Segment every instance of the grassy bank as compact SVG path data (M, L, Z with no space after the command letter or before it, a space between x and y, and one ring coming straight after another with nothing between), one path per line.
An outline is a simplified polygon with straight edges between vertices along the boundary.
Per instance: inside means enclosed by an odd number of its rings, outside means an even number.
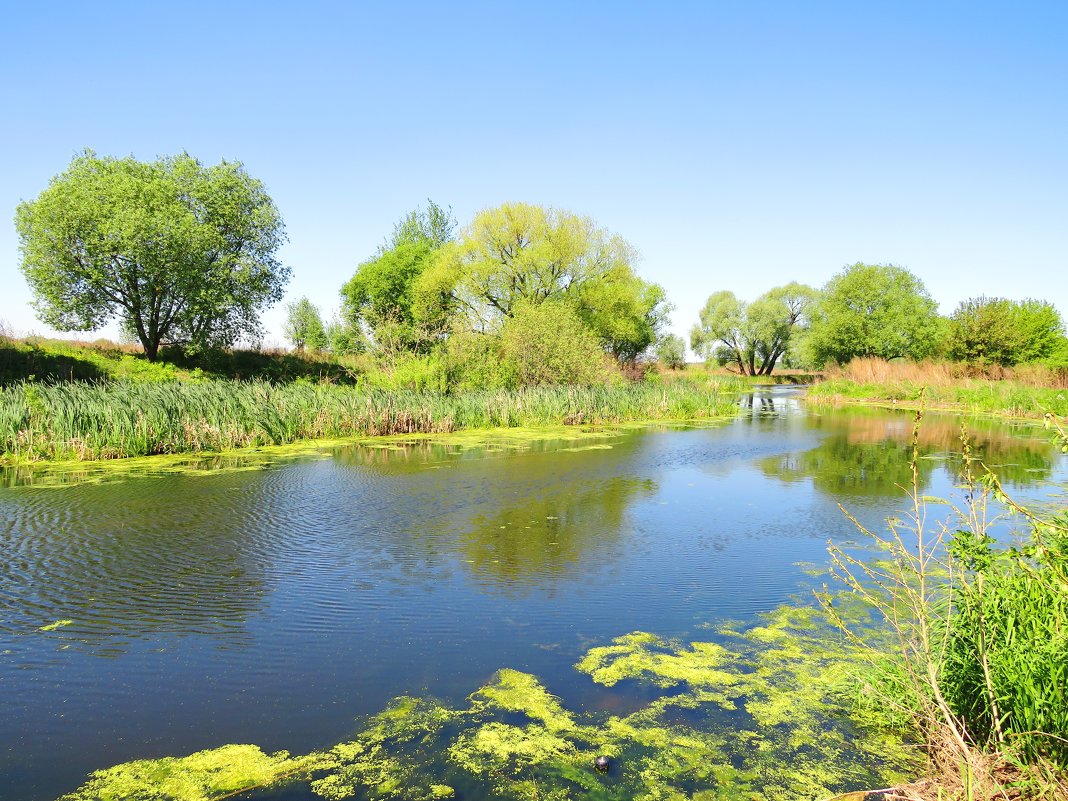
M925 408L1014 417L1041 417L1047 413L1068 416L1068 375L1047 368L1035 367L1027 369L986 371L969 370L968 366L942 363L890 363L875 359L857 359L844 367L828 371L826 378L810 388L806 396L813 402L828 404L861 403L909 408L918 406L923 392Z
M442 433L468 429L527 427L543 425L605 424L633 420L691 419L724 416L735 412L739 385L726 379L719 381L680 381L663 384L639 383L600 387L542 387L508 391L472 392L453 395L367 390L344 386L304 382L276 385L263 381L135 382L42 384L26 383L0 388L0 454L6 461L33 460L108 459L147 455L227 450L316 439L418 433Z
M925 498L917 485L919 447L913 449L910 508L883 532L871 532L854 520L868 545L864 549L831 546L833 572L847 587L846 593L820 595L826 611L860 648L856 663L863 666L860 683L872 704L910 721L929 759L929 777L902 790L897 797L919 800L1068 799L1068 513L1064 509L1039 515L1015 503L972 455L967 435L961 431L963 501ZM994 522L1008 518L1016 530L1011 546L995 537ZM1049 418L1059 440L1068 448L1064 420ZM932 502L949 511L940 521L929 513ZM860 616L843 611L851 604L865 612Z
M0 336L0 387L30 380L47 383L79 381L187 381L211 379L247 380L256 378L282 383L303 378L353 384L355 378L350 365L327 354L298 353L281 350L243 349L203 352L193 356L174 348L161 350L159 362L148 362L139 345L122 344L103 339L89 342L31 337L19 339Z

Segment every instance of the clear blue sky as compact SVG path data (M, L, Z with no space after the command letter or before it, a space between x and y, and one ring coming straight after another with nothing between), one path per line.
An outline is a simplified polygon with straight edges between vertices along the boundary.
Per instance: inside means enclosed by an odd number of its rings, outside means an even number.
M0 205L6 220L0 227L1 317L19 332L48 330L33 318L11 218L18 201L32 198L83 148L146 159L185 150L204 161L239 160L266 184L286 219L290 241L281 256L294 269L288 296L306 295L327 312L338 305L338 288L387 235L397 219L429 197L452 207L462 224L479 209L518 199L584 213L628 239L642 253L641 274L662 284L676 307L673 328L685 334L709 293L727 288L748 299L792 279L820 286L847 262L893 262L917 272L946 314L962 299L980 294L1047 299L1068 315L1068 2L741 2L714 3L357 3L9 3L0 26ZM280 342L281 308L266 313L269 341Z

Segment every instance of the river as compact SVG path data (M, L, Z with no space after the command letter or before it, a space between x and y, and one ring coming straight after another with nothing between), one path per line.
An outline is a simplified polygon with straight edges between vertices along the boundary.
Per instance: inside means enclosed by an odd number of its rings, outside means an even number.
M689 640L728 620L747 621L788 601L812 581L803 565L826 565L826 543L858 536L838 504L874 528L904 506L912 416L905 412L806 408L795 388L758 390L738 419L705 427L658 427L578 440L495 440L481 446L419 443L345 447L248 470L148 475L62 486L23 485L0 489L0 797L8 801L49 801L77 787L89 771L133 759L185 754L234 742L301 753L350 737L357 721L403 693L460 702L504 666L533 674L572 710L614 710L637 701L595 684L572 667L589 648L636 629ZM1040 428L972 422L977 450L1021 501L1047 498L1068 480L1068 465ZM920 435L922 490L933 495L954 494L959 418L928 415ZM273 792L271 798L314 798L304 785Z

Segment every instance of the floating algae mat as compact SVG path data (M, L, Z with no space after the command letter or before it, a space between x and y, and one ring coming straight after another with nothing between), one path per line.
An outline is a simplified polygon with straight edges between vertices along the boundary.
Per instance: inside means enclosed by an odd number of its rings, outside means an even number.
M534 675L506 668L468 696L465 705L451 707L431 698L401 696L367 719L353 739L310 754L266 753L254 744L227 745L187 756L130 762L93 773L82 786L59 801L217 801L238 794L251 798L270 787L303 785L313 797L423 800L446 798L555 799L701 799L780 800L825 797L872 783L890 784L914 774L918 757L902 732L892 731L863 703L856 676L859 654L825 625L816 607L784 607L742 632L720 629L718 641L682 643L644 632L631 632L587 651L575 667L599 685L657 690L641 708L624 715L568 710ZM593 768L595 756L608 756L610 769L603 773Z
M89 461L30 462L0 463L0 487L30 486L57 487L116 482L139 477L162 477L170 475L211 476L223 473L261 470L296 460L332 458L340 449L359 449L372 458L375 452L419 456L456 456L473 450L481 456L496 453L510 453L548 446L561 451L602 450L612 449L609 441L627 432L656 428L662 429L707 428L723 424L722 420L632 423L598 427L563 425L458 431L444 434L413 434L320 440L233 450L219 453L211 452L170 454Z

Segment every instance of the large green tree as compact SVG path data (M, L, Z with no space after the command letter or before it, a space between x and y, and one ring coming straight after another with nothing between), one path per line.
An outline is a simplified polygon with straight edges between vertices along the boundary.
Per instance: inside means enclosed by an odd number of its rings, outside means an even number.
M520 307L560 302L569 305L600 341L604 349L621 361L633 360L655 341L669 309L662 289L639 278L634 271L636 252L625 240L596 225L591 219L565 211L516 202L480 212L452 243L443 248L432 269L421 275L417 286L416 314L440 313L443 308L461 320L468 330L495 331Z
M935 303L918 277L900 266L857 263L846 267L829 281L813 311L808 341L815 362L819 365L832 361L844 363L855 357L907 358L920 359L933 355L938 347L940 320Z
M712 294L699 314L699 322L691 331L691 348L705 359L715 359L735 365L745 375L769 375L786 352L796 329L806 324L809 312L817 296L816 289L795 282L772 289L751 303L742 302L730 290Z
M360 264L355 274L342 288L342 316L345 323L352 328L365 329L380 347L420 350L433 343L443 330L446 315L440 303L432 313L425 308L418 316L413 308L415 283L433 262L439 250L452 239L456 224L451 211L429 200L426 208L412 211L396 225L392 235L373 258Z
M142 343L148 360L156 360L161 345L223 346L259 332L259 312L280 298L290 272L274 256L285 239L283 220L263 185L235 161L207 167L186 153L145 163L135 159L100 157L86 150L34 200L20 204L15 217L22 254L22 269L34 294L37 313L45 323L62 330L94 330L115 318Z
M1051 303L1037 300L1013 301L1002 298L977 297L962 302L949 319L947 339L947 355L956 360L980 363L990 363L1008 366L1047 358L1057 350L1064 338L1064 325L1059 313Z

